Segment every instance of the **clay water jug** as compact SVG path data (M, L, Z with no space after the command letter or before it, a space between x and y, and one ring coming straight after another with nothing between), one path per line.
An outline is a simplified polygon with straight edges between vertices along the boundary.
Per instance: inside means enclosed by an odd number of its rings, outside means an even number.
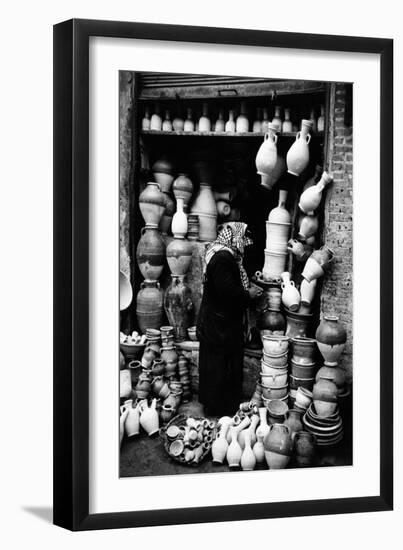
M129 411L128 409L124 408L120 416L119 421L120 445L122 442L125 430L125 424Z
M277 132L281 132L282 128L281 109L281 107L279 106L275 106L275 113L271 123L273 125Z
M142 333L146 332L147 328L159 329L162 323L163 309L163 293L160 288L160 285L158 281L143 281L140 286L140 290L137 295L136 304L136 313L138 325Z
M331 380L325 378L321 378L314 384L312 393L313 395L313 402L316 412L319 416L326 417L331 416L335 411L337 407L337 396L338 392L336 384Z
M165 199L163 194L160 190L159 184L155 182L148 182L145 189L142 192L139 197L139 205L141 213L147 225L151 224L155 226L158 226L165 208Z
M265 454L263 442L263 436L259 433L257 436L257 440L253 447L253 452L255 456L256 462L258 464L264 463L265 459Z
M258 175L264 175L270 176L273 171L277 161L277 137L275 129L271 123L269 125L269 129L264 138L264 140L259 149L256 156L255 162ZM264 183L267 185L267 182Z
M174 238L179 239L184 239L187 233L188 229L188 224L187 217L184 211L184 202L182 198L178 198L177 201L177 209L173 217L172 221L171 228Z
M303 171L307 166L309 162L309 144L311 137L309 132L312 127L311 121L303 119L301 122L301 131L297 133L295 141L288 151L286 159L288 171L291 175L300 176Z
M342 368L335 366L329 366L325 364L325 365L320 368L316 374L315 381L317 382L319 379L324 378L333 381L336 385L338 389L338 395L343 392L345 387L346 379L345 373Z
M159 225L159 229L163 235L168 235L171 231L171 227L173 216L175 212L175 203L171 197L168 193L164 193L165 205L165 209L160 221Z
M245 102L241 102L240 113L236 120L236 132L239 133L247 133L249 130L249 121L246 114L246 106Z
M257 324L260 331L264 334L276 334L283 335L285 331L286 327L286 323L283 315L280 311L267 309L260 314L257 320Z
M167 247L166 251L167 261L172 274L175 275L185 275L189 268L191 262L193 249L191 243L187 240L183 238L174 238Z
M119 371L120 379L120 398L122 399L126 399L130 397L132 393L131 375L129 369L124 369Z
M300 431L294 434L294 449L296 462L299 467L306 467L312 465L315 457L316 441L316 437L312 433L304 431Z
M125 424L125 430L127 437L131 437L140 434L140 415L139 406L137 405L133 408L132 403L128 408L128 415Z
M173 120L172 122L172 126L174 131L180 132L184 130L184 120L180 116L176 116Z
M216 121L214 131L217 133L222 133L225 131L225 127L224 114L222 109L220 109L219 113L218 118Z
M230 432L231 442L228 447L226 455L227 460L229 467L239 467L240 463L242 452L241 446L239 444L237 439L238 433L237 429L231 425Z
M319 221L317 216L313 215L306 215L299 218L299 237L305 240L312 236L316 234L319 226Z
M212 453L213 463L222 464L227 454L228 449L227 434L230 425L229 423L225 423L221 426L219 434L215 440L212 445L211 451Z
M251 471L255 469L256 463L256 459L251 445L250 434L249 430L246 430L245 439L245 445L242 453L241 458L240 464L243 471Z
M256 431L256 433L257 437L261 436L263 438L269 433L270 429L270 427L267 422L267 411L266 407L261 407L258 409L259 415L260 423Z
M162 120L160 114L160 109L158 103L157 105L156 103L154 112L151 117L150 124L150 129L156 131L161 131L162 129Z
M133 290L130 282L128 277L121 271L119 273L119 293L120 311L127 309L130 305L132 301L133 297Z
M334 257L334 252L328 247L325 245L318 250L315 250L308 259L305 265L303 270L302 275L308 282L312 281L323 276L325 271Z
M186 210L190 201L192 197L193 191L193 184L190 178L184 173L180 173L178 177L174 180L173 185L173 192L175 197L177 201L182 198L183 201L183 205Z
M300 286L301 301L301 305L302 304L306 306L310 306L314 298L316 286L317 284L317 279L315 279L310 282L309 282L305 279L303 279Z
M269 123L268 110L269 109L265 108L263 110L263 117L261 125L261 132L266 133L268 133L267 132L269 128Z
M277 158L274 167L269 174L261 174L261 185L270 191L280 178L286 171L287 169L285 160L283 156L277 153Z
M286 419L283 424L287 426L288 426L292 438L294 437L295 433L303 430L303 425L301 419L301 412L295 409L291 409L287 411L286 415Z
M196 197L191 209L192 214L198 215L199 219L199 240L207 242L215 240L217 235L217 209L212 190L210 185L206 183L201 183L199 192Z
M314 211L319 207L322 197L323 191L327 185L331 183L334 179L325 171L324 171L318 183L306 189L301 195L299 203L299 207L304 213L308 214L313 215Z
M162 131L172 131L173 128L172 123L170 117L170 111L168 110L165 111L165 116L164 120L162 124Z
M325 361L326 366L337 365L337 364L346 344L347 336L346 330L339 320L338 316L328 315L324 315L316 331L316 338L318 347Z
M156 400L155 397L152 401L150 408L148 407L147 402L144 401L141 406L140 423L142 427L147 433L150 437L151 436L159 431L159 419L158 414L156 408Z
M165 258L165 244L157 227L150 224L147 224L141 231L141 237L138 243L136 251L136 258L141 273L144 278L148 280L158 280L163 270Z
M174 167L171 161L165 156L163 156L156 161L153 165L152 170L155 182L159 184L161 192L165 193L169 193L172 183L174 179Z
M308 257L312 254L313 248L305 243L302 242L296 239L290 239L287 244L287 250L291 251L298 262L306 261Z
M149 107L146 107L145 110L144 116L142 120L142 130L146 130L144 131L150 130L151 121L150 118L150 111Z
M282 284L281 286L282 290L282 301L285 307L291 311L298 311L300 303L300 296L299 292L296 288L294 282L290 280L290 272L284 272L281 274Z
M202 115L199 120L198 131L201 132L210 132L211 130L211 122L208 116L208 105L207 103L203 103Z
M225 125L225 132L232 133L234 133L236 130L235 115L233 110L229 110L229 118Z
M261 108L257 108L256 111L256 117L253 123L252 130L253 133L260 133L262 132L261 113Z
M148 396L151 390L151 379L147 372L142 372L139 376L138 382L135 389L138 399L147 399Z
M265 457L269 469L283 469L288 465L292 450L292 441L289 428L283 424L271 424L269 433L264 438Z
M290 119L290 109L286 109L288 108L284 109L284 120L282 124L282 132L285 133L291 133L292 131L292 123Z
M173 275L171 276L172 282L166 290L164 300L164 308L170 324L174 327L175 341L183 341L187 339L187 329L194 324L193 322L194 310L191 291L189 287L184 281L184 275L177 276Z
M321 105L320 108L320 116L318 117L317 124L317 131L319 132L323 132L324 130L325 123L324 110L324 105Z
M192 132L195 130L195 126L192 117L192 110L193 109L189 108L187 110L187 117L184 123L184 131L187 132Z

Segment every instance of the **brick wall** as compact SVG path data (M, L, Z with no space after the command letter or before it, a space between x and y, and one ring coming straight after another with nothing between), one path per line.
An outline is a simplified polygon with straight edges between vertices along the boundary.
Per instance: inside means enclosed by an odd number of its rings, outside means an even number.
M338 315L347 330L347 344L341 360L341 366L346 370L347 378L351 380L352 370L352 323L353 307L352 303L353 293L353 272L352 257L353 237L352 233L353 217L353 158L352 125L349 119L351 111L351 96L348 85L337 83L331 86L330 105L329 145L327 163L329 172L333 175L334 180L332 185L328 188L325 205L323 241L335 252L335 258L330 269L324 278L321 299L321 312Z

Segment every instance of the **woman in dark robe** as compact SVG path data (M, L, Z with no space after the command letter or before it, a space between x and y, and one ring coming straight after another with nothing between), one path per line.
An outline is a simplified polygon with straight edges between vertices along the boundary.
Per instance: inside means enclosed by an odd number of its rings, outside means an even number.
M200 343L199 358L199 400L204 405L205 413L211 416L233 415L239 407L242 395L243 347L244 343L244 317L249 300L259 295L262 291L256 286L250 286L248 277L242 263L245 247L253 243L246 233L247 225L240 222L229 222L221 229L216 240L208 246L205 259L206 266L202 301L197 324L197 332Z

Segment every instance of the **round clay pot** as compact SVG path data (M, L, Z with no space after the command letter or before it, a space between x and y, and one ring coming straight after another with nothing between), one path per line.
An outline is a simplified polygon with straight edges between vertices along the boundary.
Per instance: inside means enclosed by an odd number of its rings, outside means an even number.
M290 430L291 436L293 437L295 433L303 430L304 428L301 419L301 412L295 409L290 409L286 414L286 420L284 421L284 425L288 426Z
M270 430L264 438L265 457L269 468L274 469L284 468L287 466L292 450L292 441L290 432L288 427L281 424L272 424Z
M261 364L261 375L264 376L274 376L288 372L288 365L277 367L269 365L267 365L262 359Z
M269 424L281 423L284 422L286 413L289 409L287 403L281 400L273 399L268 403L267 408L268 413L269 417Z
M262 383L263 394L263 398L270 400L275 399L280 399L286 397L286 396L288 392L288 384L286 384L282 386L272 386L268 387L266 386Z
M146 346L146 344L134 344L120 343L120 350L122 351L125 358L127 362L129 362L137 359L141 359L143 353Z
M334 413L337 406L337 396L338 392L336 384L330 380L321 378L314 385L312 393L313 393L313 401L316 411L319 416L327 417Z
M283 355L288 352L289 343L289 339L287 336L277 335L266 335L262 337L263 344L263 348L265 353L270 356L279 356Z
M302 409L307 409L310 405L312 401L313 397L312 392L303 387L299 387L296 391L295 400L295 405Z
M276 387L283 386L287 384L288 378L288 372L287 368L285 369L278 369L279 372L274 374L267 374L261 373L262 387ZM263 394L266 398L270 398L270 397L263 392Z
M164 266L165 256L165 244L157 227L145 226L141 232L141 237L138 243L136 251L136 257L139 268L142 275L145 279L154 281L158 280L161 275Z
M137 295L136 304L136 314L139 327L142 332L145 333L148 327L157 329L160 327L163 314L163 293L160 288L158 281L143 281L140 286L140 290Z
M344 371L339 367L330 367L325 365L319 369L316 375L316 382L323 378L333 381L336 385L338 389L338 393L342 392L345 386L346 379Z
M301 430L295 433L294 438L294 450L295 454L296 462L299 467L303 467L310 466L313 462L315 456L316 444L316 439L315 435L309 432Z
M176 363L178 360L178 356L174 346L170 346L172 347L168 347L162 348L161 353L161 359L166 363Z
M296 312L292 312L286 309L286 316L287 322L286 335L292 338L299 336L306 337L307 332L312 318L312 314L301 314Z
M278 311L267 309L259 315L257 322L259 329L267 331L271 334L284 334L286 326L285 320L283 315Z
M270 355L263 352L263 360L265 364L270 366L277 367L283 367L287 365L288 363L288 352L286 352L281 355Z
M324 315L322 320L317 329L316 336L318 347L327 365L336 365L344 349L347 338L346 330L340 322L338 316Z
M191 244L187 240L182 238L183 239L173 239L167 247L166 252L167 261L172 274L175 275L185 275L189 268L191 262L193 249Z
M139 207L146 224L152 224L157 228L165 209L165 198L162 192L161 192L159 184L155 182L148 182L144 190L139 197Z
M304 364L310 364L314 363L317 345L315 339L301 336L298 336L291 339L292 350L293 354L292 358L295 363Z
M301 379L312 379L315 375L316 367L316 363L309 363L311 364L303 363L305 364L298 363L291 359L291 374L295 377Z

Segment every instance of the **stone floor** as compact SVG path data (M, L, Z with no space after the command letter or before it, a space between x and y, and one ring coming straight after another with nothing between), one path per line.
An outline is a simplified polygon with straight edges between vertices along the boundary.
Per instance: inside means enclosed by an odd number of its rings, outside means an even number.
M163 440L159 435L149 437L143 434L131 439L123 439L120 458L120 477L173 475L180 474L191 474L221 472L230 472L228 465L219 465L213 464L209 455L201 464L194 466L185 466L171 459L164 449ZM327 448L323 447L318 449L314 467L333 466L344 466L352 464L352 441L351 422L344 418L345 436L342 442L336 446ZM184 406L177 412L183 412L191 416L201 416L202 406L195 401ZM293 466L292 461L289 467Z

